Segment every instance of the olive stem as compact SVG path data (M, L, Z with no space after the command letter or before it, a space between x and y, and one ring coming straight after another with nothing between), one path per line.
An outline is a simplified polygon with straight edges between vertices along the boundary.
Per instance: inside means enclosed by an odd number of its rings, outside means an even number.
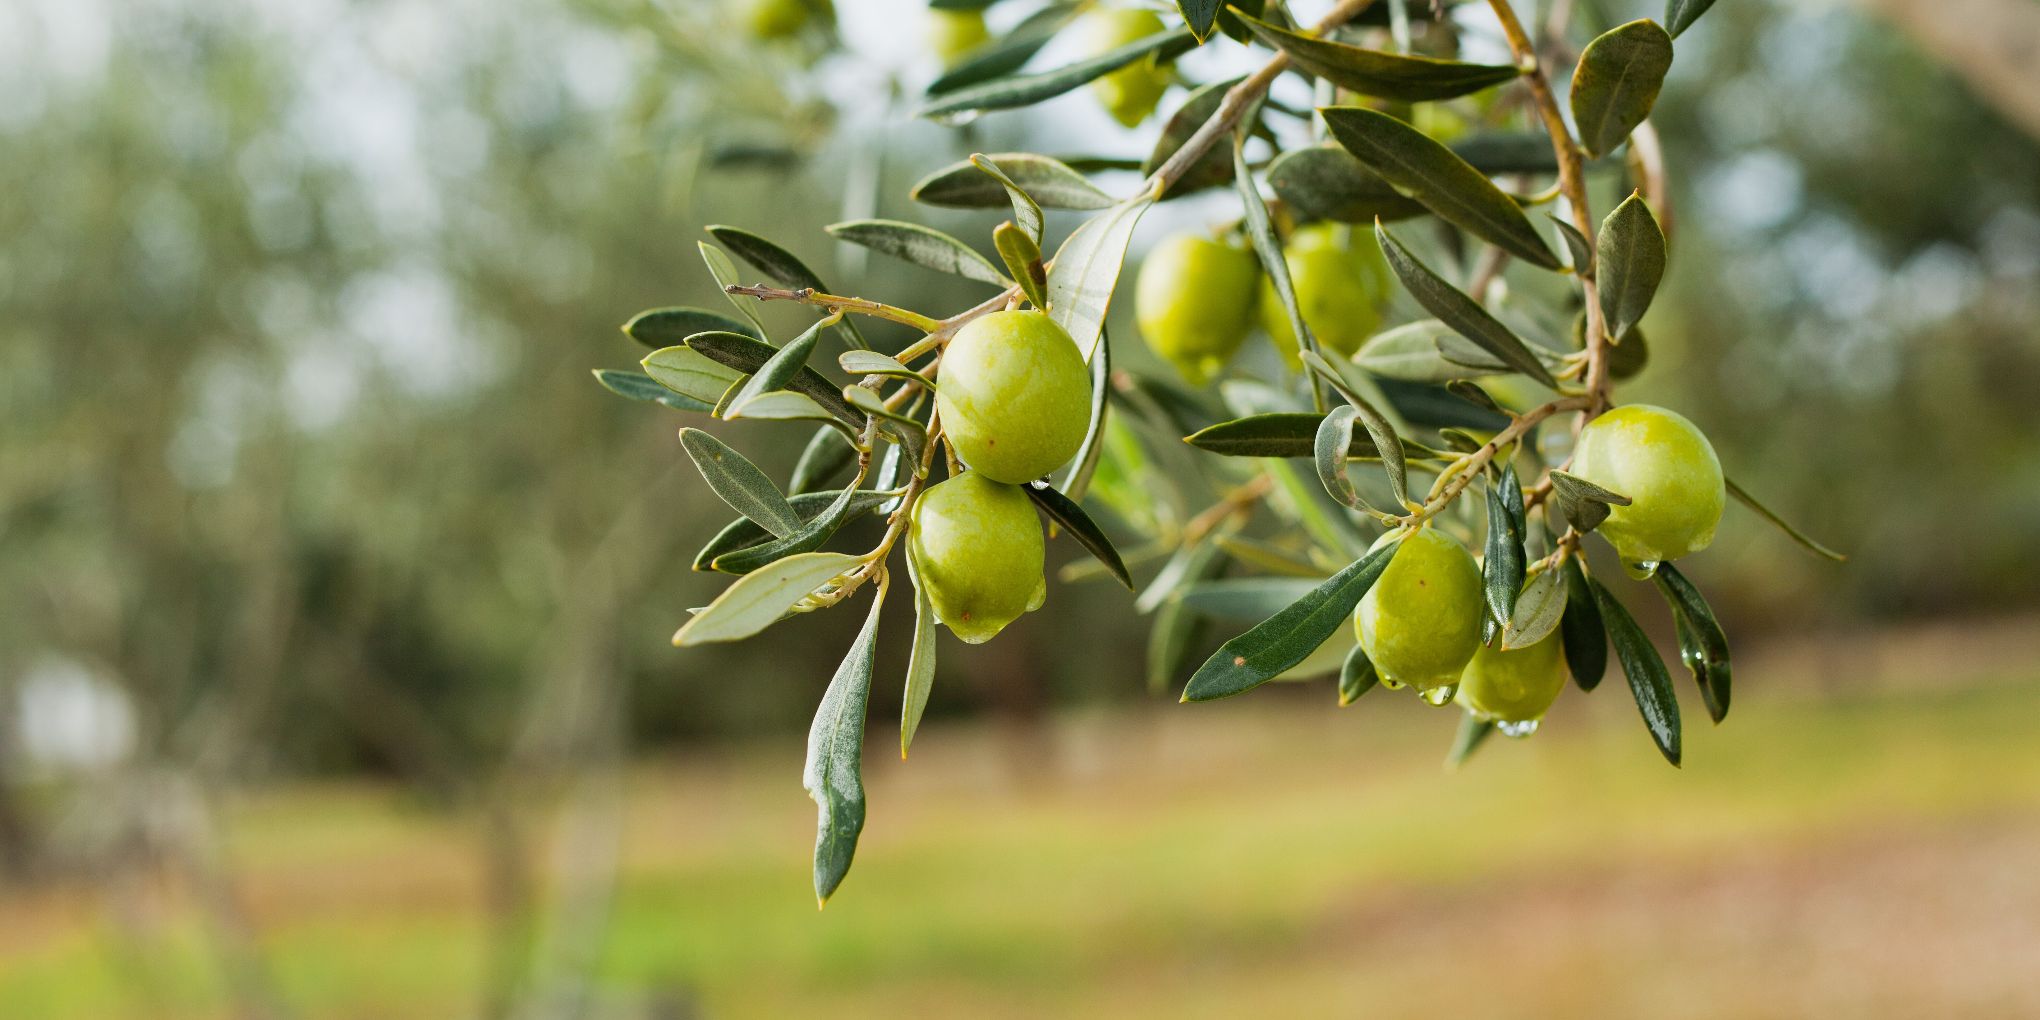
M1483 467L1493 460L1501 448L1514 442L1547 418L1566 411L1587 409L1592 402L1589 396L1574 396L1548 402L1516 418L1477 450L1456 460L1441 473L1439 480L1441 484L1419 509L1394 520L1401 525L1415 525L1441 511L1468 487Z
M812 305L840 315L845 312L861 314L903 324L929 333L942 327L941 322L908 310L863 298L842 296L824 293L811 288L790 289L759 285L731 285L724 288L725 294L750 297L761 300L787 300Z

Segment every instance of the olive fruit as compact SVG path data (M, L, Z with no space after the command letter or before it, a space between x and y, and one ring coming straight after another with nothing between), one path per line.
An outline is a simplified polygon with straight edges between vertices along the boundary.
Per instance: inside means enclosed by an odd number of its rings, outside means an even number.
M1193 385L1204 386L1244 342L1252 327L1259 263L1251 251L1195 232L1182 232L1163 239L1148 255L1137 276L1135 296L1136 321L1147 345Z
M793 36L805 28L817 14L833 19L833 6L831 0L745 0L742 9L742 21L752 36L761 39L780 39Z
M1358 641L1384 681L1426 690L1457 682L1479 643L1484 602L1480 572L1471 554L1458 542L1431 527L1409 533L1353 613Z
M1391 286L1391 273L1379 248L1371 243L1354 244L1340 235L1352 232L1333 223L1309 225L1294 232L1285 248L1285 259L1300 309L1320 347L1349 357L1378 329ZM1272 281L1263 280L1260 298L1261 326L1293 370L1301 367L1297 337Z
M928 11L927 42L945 68L952 67L990 40L990 35L981 11L935 8Z
M1455 700L1476 715L1495 722L1520 723L1537 720L1547 711L1564 686L1566 674L1560 635L1556 629L1541 640L1525 648L1503 651L1498 646L1479 646L1463 672Z
M1045 596L1043 531L1031 500L1017 486L996 482L973 470L938 483L921 494L914 506L907 538L918 583L927 594L937 617L961 640L975 645L988 640L1021 615L1041 605Z
M1091 81L1091 88L1108 113L1124 127L1135 127L1152 114L1170 81L1170 73L1146 57ZM1085 17L1083 32L1086 52L1091 56L1097 56L1166 30L1167 26L1155 12L1144 8L1100 8Z
M1089 423L1090 373L1071 336L1040 311L1001 311L969 321L948 343L940 365L937 405L944 434L964 463L994 481L1018 484L1038 478L1071 459L1081 445Z
M1626 563L1646 566L1702 550L1710 544L1724 508L1726 496L1723 470L1709 441L1691 421L1676 412L1650 405L1636 404L1615 408L1593 420L1579 434L1570 470L1574 475L1632 499L1629 506L1613 506L1599 530Z

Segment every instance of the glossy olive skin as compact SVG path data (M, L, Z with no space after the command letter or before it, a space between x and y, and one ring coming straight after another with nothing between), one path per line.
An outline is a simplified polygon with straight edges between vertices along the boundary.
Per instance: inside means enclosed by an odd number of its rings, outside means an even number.
M1637 403L1616 408L1593 420L1580 432L1571 467L1573 474L1632 499L1630 506L1614 506L1599 530L1626 563L1638 564L1662 562L1702 550L1711 543L1726 501L1724 474L1711 444L1691 421L1671 410Z
M974 471L952 477L927 489L915 503L907 536L919 583L928 594L937 616L959 638L974 645L989 640L1019 616L1041 605L1045 595L1043 530L1031 500L1016 486L995 482Z
M1089 424L1090 372L1070 335L1039 311L1001 311L982 316L965 325L947 345L940 368L937 401L942 429L962 461L991 480L1017 484L1037 479L1068 461L1077 452Z
M1528 648L1503 651L1496 646L1479 646L1462 674L1455 700L1481 718L1499 722L1528 722L1541 718L1564 688L1566 673L1561 637L1556 630Z
M1171 72L1144 58L1092 81L1091 89L1109 114L1124 127L1135 127L1152 114L1171 80ZM1097 56L1166 30L1167 26L1155 11L1137 8L1101 8L1085 16L1081 29L1084 52L1089 56Z
M945 68L953 67L991 39L982 12L975 10L954 10L937 8L928 10L927 42Z
M1355 609L1354 624L1360 644L1383 679L1422 690L1457 682L1478 646L1484 605L1480 571L1471 554L1459 542L1428 526L1404 537L1389 564Z
M787 38L801 32L817 15L833 20L833 5L831 0L745 0L741 21L753 37L767 40Z
M1391 273L1378 246L1363 234L1356 236L1335 224L1315 224L1298 229L1285 247L1285 259L1301 311L1320 347L1350 357L1380 327L1382 310L1391 292ZM1297 337L1271 280L1263 280L1259 304L1261 325L1292 370L1301 368Z
M1252 328L1260 263L1249 249L1215 240L1198 232L1182 232L1163 239L1148 255L1138 274L1135 292L1136 321L1147 345L1194 386L1206 385L1244 343Z

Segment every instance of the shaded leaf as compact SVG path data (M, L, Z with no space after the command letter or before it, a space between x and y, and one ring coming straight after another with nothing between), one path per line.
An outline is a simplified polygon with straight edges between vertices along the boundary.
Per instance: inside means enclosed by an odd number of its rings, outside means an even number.
M1643 19L1627 23L1598 36L1583 50L1573 76L1570 99L1582 146L1589 155L1600 157L1622 145L1633 129L1649 115L1673 60L1673 38L1655 22Z
M1073 5L1051 5L1030 15L998 39L981 47L960 63L930 83L925 93L931 97L953 92L966 87L1008 75L1020 69L1070 21L1079 8Z
M1518 204L1477 169L1444 146L1397 118L1363 107L1331 107L1320 110L1336 141L1405 195L1416 200L1444 220L1532 264L1549 269L1561 268L1560 262Z
M643 374L610 370L594 370L593 375L605 389L629 399L659 403L678 410L704 412L712 411L712 404L675 393L648 375Z
M861 752L875 657L876 635L886 589L881 585L862 627L826 689L811 726L802 784L818 806L818 819L813 878L819 906L825 903L849 871L866 815L865 794L861 778Z
M1330 144L1292 149L1274 158L1265 174L1274 193L1303 219L1359 223L1403 220L1425 213L1424 205L1399 193L1394 186L1344 149Z
M913 543L906 543L909 577L914 589L915 628L912 640L902 703L901 738L901 757L906 758L912 740L924 714L935 674L937 646L936 633L937 618L930 598L924 588Z
M1666 9L1665 22L1671 36L1676 37L1682 33L1714 4L1715 0L1668 0Z
M828 293L829 289L823 280L792 253L755 233L727 225L709 225L706 230L735 254L783 286L795 289L812 289ZM855 350L869 347L851 318L846 316L839 320L835 327L842 340ZM709 325L693 331L726 330L726 326Z
M1597 580L1589 576L1587 580L1637 704L1654 741L1667 761L1676 766L1681 762L1681 729L1678 707L1666 667L1654 646L1623 605Z
M1040 207L1079 210L1105 209L1115 204L1115 200L1070 166L1051 157L1027 153L1002 153L989 156L1008 180L1021 188ZM991 208L1011 203L1011 196L1006 184L987 175L976 162L966 160L933 172L912 187L910 197L925 204L954 208Z
M1683 662L1695 679L1712 720L1719 724L1725 717L1731 701L1731 659L1726 635L1704 597L1694 585L1670 563L1662 563L1652 577L1661 594L1673 610Z
M1776 526L1804 548L1822 557L1838 562L1846 561L1847 557L1817 541L1777 515L1736 483L1733 479L1724 479L1729 494Z
M1491 721L1479 718L1470 712L1463 711L1453 745L1448 753L1445 764L1448 771L1457 771L1495 730L1495 724Z
M1037 242L1009 221L994 228L994 245L1009 274L1018 282L1025 297L1038 308L1046 305L1046 276L1042 263L1042 253Z
M1304 351L1301 359L1336 389L1355 410L1374 445L1388 479L1398 507L1407 504L1407 470L1403 443L1391 424L1358 390L1362 383L1358 373L1348 374L1339 364L1327 361L1315 351Z
M1667 242L1652 212L1640 194L1633 193L1606 218L1598 238L1597 284L1599 302L1610 338L1622 338L1638 324L1651 303L1667 266Z
M1357 644L1348 652L1340 672L1338 686L1338 702L1341 707L1346 707L1377 686L1379 679L1377 670L1361 646Z
M1498 477L1490 476L1487 488L1487 527L1482 568L1485 595L1489 616L1484 634L1507 625L1512 619L1524 583L1527 560L1524 545L1526 530L1523 492L1512 464L1505 464Z
M779 351L771 345L739 334L723 332L708 332L689 337L687 346L710 360L743 374L756 372ZM811 367L803 367L785 384L788 390L807 396L831 414L855 428L863 427L866 416L844 399L838 387Z
M1202 615L1228 621L1254 623L1267 618L1307 595L1325 581L1321 572L1313 578L1256 577L1198 581L1187 583L1173 596L1187 608Z
M1185 438L1185 442L1199 449L1225 456L1297 458L1315 456L1316 439L1325 416L1306 412L1276 412L1237 419L1212 425ZM1354 435L1349 445L1348 456L1356 458L1379 458L1371 439L1363 435Z
M1359 367L1378 376L1414 382L1435 383L1511 372L1508 366L1437 319L1423 319L1405 324L1376 335L1364 343L1352 360Z
M789 478L787 491L798 512L797 494L810 492L826 482L851 463L856 452L849 439L834 428L824 427L816 430L803 450Z
M1342 626L1400 546L1393 542L1366 554L1301 599L1240 636L1226 642L1194 673L1183 694L1184 701L1205 701L1240 694L1255 687L1299 663Z
M1047 281L1048 313L1053 321L1069 333L1088 362L1101 335L1131 235L1141 215L1153 202L1153 196L1143 193L1099 213L1078 227L1064 242L1049 268Z
M1632 502L1631 498L1563 471L1553 470L1550 474L1553 485L1553 496L1557 503L1561 514L1572 527L1583 533L1591 532L1608 517L1610 505L1629 506Z
M1033 243L1038 245L1043 236L1044 216L1040 205L1010 176L988 155L977 153L970 156L970 162L982 172L997 181L1007 193L1014 213L1014 221Z
M1577 557L1567 556L1562 563L1566 592L1566 604L1560 625L1563 650L1568 669L1582 691L1593 691L1605 674L1608 640L1598 607Z
M1059 526L1065 529L1118 580L1130 590L1135 590L1130 574L1120 555L1099 527L1078 504L1044 482L1036 481L1021 487L1031 500Z
M764 334L750 322L696 307L668 307L647 310L636 315L621 328L634 340L647 347L657 349L684 345L688 337L702 332L719 331L737 333L761 340Z
M994 264L962 241L942 232L916 224L893 220L860 220L834 224L825 228L833 237L934 270L998 286L1010 283Z
M1242 17L1242 22L1266 45L1288 53L1294 66L1355 93L1402 102L1442 100L1467 95L1517 78L1521 72L1511 64L1487 65L1372 50L1285 29L1257 19Z
M1199 86L1165 122L1155 146L1139 169L1143 176L1150 176L1181 148L1220 108L1228 91L1243 79L1236 77ZM1232 161L1222 148L1214 146L1170 188L1167 197L1175 197L1229 182L1233 175Z
M1111 351L1108 333L1101 328L1101 339L1089 364L1091 375L1091 390L1086 432L1063 483L1062 490L1073 499L1080 499L1087 490L1102 451L1111 390Z
M701 571L720 569L726 554L750 548L767 541L779 541L769 532L747 518L739 517L726 526L697 553L690 569ZM789 497L789 503L804 523L810 522L833 506L844 490L823 490L796 494ZM890 498L887 492L857 489L854 493L846 520L871 512Z
M1195 39L1187 28L1152 35L1091 58L1048 71L993 79L944 93L932 99L917 112L919 116L940 119L962 114L1024 107L1063 94L1115 70L1149 58L1163 63L1195 46Z
M1575 272L1584 275L1593 270L1593 248L1579 229L1563 218L1548 215L1547 217L1557 227L1566 247Z
M1530 576L1519 595L1507 627L1503 629L1501 649L1505 651L1530 647L1549 636L1559 625L1568 601L1567 586L1561 570L1547 569Z
M1176 6L1192 33L1200 43L1209 38L1221 9L1226 5L1222 0L1176 0Z
M1347 462L1357 416L1357 409L1351 404L1341 404L1323 417L1314 441L1314 462L1321 482L1329 494L1349 508L1359 509L1367 505L1358 493L1347 473Z
M727 293L727 289L740 283L735 266L721 249L704 242L698 242L698 249L713 278L728 300L753 327L748 333L761 337L766 336L766 330L751 301Z
M864 563L864 558L838 552L811 552L784 558L738 579L712 603L695 615L673 637L674 646L684 646L740 640L754 635L793 611L805 598Z
M789 556L813 551L819 548L852 516L860 490L849 488L839 491L836 498L819 514L805 522L799 529L784 537L720 556L711 563L711 569L725 573L746 574ZM873 503L868 499L864 505L867 510Z
M1511 368L1555 389L1557 384L1550 372L1526 344L1470 296L1454 287L1421 262L1377 223L1375 232L1391 267L1411 295L1431 314Z
M784 389L805 366L819 339L821 330L828 320L824 319L816 323L776 353L745 381L743 386L732 400L733 417L743 415L746 404L757 397Z

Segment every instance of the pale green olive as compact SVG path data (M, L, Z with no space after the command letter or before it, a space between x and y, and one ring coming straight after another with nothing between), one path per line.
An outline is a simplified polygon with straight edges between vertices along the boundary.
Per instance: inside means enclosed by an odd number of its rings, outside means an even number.
M1580 432L1570 472L1631 499L1629 506L1613 506L1599 530L1627 564L1653 564L1702 550L1710 544L1727 500L1723 472L1712 445L1693 423L1676 412L1650 405L1635 404L1615 408L1593 420Z
M1389 563L1355 609L1354 622L1359 642L1383 680L1425 690L1456 682L1479 644L1484 602L1479 568L1464 545L1428 526L1404 537Z
M907 537L919 584L928 595L937 616L960 639L973 644L985 642L1024 613L1040 606L1045 597L1044 542L1041 525L1031 500L1017 486L996 482L973 470L938 483L921 494L913 508Z
M1152 114L1171 81L1171 72L1146 57L1091 81L1091 88L1108 113L1123 126L1135 127ZM1107 7L1098 9L1085 17L1082 29L1084 52L1090 56L1097 56L1164 31L1168 28L1159 15L1148 9Z
M993 481L1017 484L1037 479L1068 461L1080 446L1089 424L1090 372L1070 335L1039 311L1005 311L987 314L969 322L948 343L941 362L937 398L941 427L961 460Z
M1196 232L1183 232L1166 237L1149 253L1138 274L1135 293L1135 315L1142 336L1152 351L1176 368L1191 385L1205 386L1242 344L1251 331L1259 264L1251 251Z
M991 39L982 12L977 10L957 10L937 8L929 10L928 43L945 68L954 66Z
M1518 723L1538 720L1549 708L1564 686L1566 674L1560 635L1556 630L1527 648L1503 651L1498 646L1479 646L1463 672L1455 700L1480 717L1493 721Z
M1285 249L1285 259L1300 309L1320 347L1341 356L1351 356L1380 326L1382 309L1390 295L1391 275L1380 249L1369 239L1353 239L1349 228L1327 223L1308 226L1295 231ZM1301 367L1297 337L1272 282L1264 279L1259 302L1261 325L1292 370Z
M742 22L753 37L766 40L787 38L800 32L817 16L833 19L833 6L831 0L744 0Z

